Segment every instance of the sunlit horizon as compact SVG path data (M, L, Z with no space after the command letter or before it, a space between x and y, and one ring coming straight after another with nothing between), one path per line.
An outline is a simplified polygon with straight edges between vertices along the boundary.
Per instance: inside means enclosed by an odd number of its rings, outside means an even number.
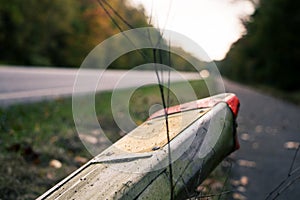
M253 13L254 9L251 3L247 1L215 0L189 0L185 1L173 0L165 0L161 1L155 0L130 0L135 5L140 4L144 6L147 16L151 16L151 23L156 27L162 29L166 29L180 33L191 39L199 45L208 55L213 60L222 60L226 55L232 44L240 38L245 32L245 30L241 23L241 18L245 18Z

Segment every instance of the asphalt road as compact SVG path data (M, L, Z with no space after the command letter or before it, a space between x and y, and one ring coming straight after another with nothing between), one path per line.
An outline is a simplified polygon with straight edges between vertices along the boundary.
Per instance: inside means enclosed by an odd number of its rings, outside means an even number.
M230 157L234 160L233 168L231 174L232 179L231 182L234 187L234 199L265 199L270 192L288 176L295 151L295 147L300 141L300 107L288 103L263 94L242 85L224 79L226 91L236 93L241 102L241 106L238 121L238 132L240 140L241 148ZM75 79L77 70L71 69L35 68L9 67L0 67L0 106L7 106L12 104L28 102L68 95L72 94ZM126 73L126 71L107 71L101 80L107 84L99 84L95 90L110 90L114 88L116 80L126 76L128 80L135 80L122 84L122 87L131 87L133 83L139 84L138 81L147 82L157 81L153 72L136 72ZM279 191L279 199L300 199L300 182L295 182L285 191ZM84 77L93 79L99 75L99 71L91 70L83 71ZM300 172L290 175L289 180L299 180ZM294 165L294 169L300 166L300 155L298 155ZM195 78L195 74L184 74L185 78L191 79ZM173 76L173 80L176 81L176 76ZM92 89L87 87L86 92Z
M226 91L233 92L239 97L241 103L240 112L238 118L238 131L241 148L231 156L235 160L232 171L232 184L235 185L235 199L266 199L269 193L284 180L288 176L296 147L300 141L300 107L291 104L258 92L245 86L226 80L225 79ZM294 179L297 181L285 191L281 190L275 190L274 196L279 195L277 199L288 200L300 199L300 172L291 175L287 182L282 185L285 186ZM300 153L295 160L294 169L300 168Z
M7 106L19 103L25 103L66 96L71 96L74 88L73 88L78 70L76 69L53 68L39 67L11 67L0 66L0 106ZM87 69L80 70L80 80L86 79L86 85L80 85L80 92L91 92L98 91L113 90L118 80L123 80L121 85L118 85L118 88L127 88L142 84L146 84L157 83L157 79L155 75L152 71L138 71L106 70L103 74L103 70ZM174 72L171 75L171 81L178 81L186 79L199 79L199 75L192 73L186 73L178 74ZM102 74L99 82L94 86L89 83L98 80L100 74Z

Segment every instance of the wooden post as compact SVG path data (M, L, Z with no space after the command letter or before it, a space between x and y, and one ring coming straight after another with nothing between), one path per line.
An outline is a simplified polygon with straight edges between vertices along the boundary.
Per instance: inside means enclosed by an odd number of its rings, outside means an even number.
M237 113L238 99L232 94L224 94L197 101L193 103L189 103L179 109L176 107L170 108L169 113L170 144L166 141L165 122L165 118L159 112L155 114L148 120L77 170L37 199L126 199L130 200L135 199L170 199L170 191L168 145L170 145L172 162L174 196L182 195L187 184L194 185L200 184L219 163L228 155L238 147L235 132L235 118Z

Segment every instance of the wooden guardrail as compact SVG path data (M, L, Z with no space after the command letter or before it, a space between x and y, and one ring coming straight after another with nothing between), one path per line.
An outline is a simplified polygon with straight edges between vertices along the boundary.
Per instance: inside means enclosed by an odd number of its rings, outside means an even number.
M235 95L231 94L223 94L204 99L174 107L168 109L168 115L170 143L167 141L164 111L157 112L148 120L128 134L60 182L37 199L154 199L170 199L171 193L170 183L173 183L172 188L175 197L182 195L186 184L194 185L198 184L206 178L209 174L223 159L238 147L235 129L235 119L237 114L239 102ZM173 181L169 181L170 177L170 169L168 166L171 160L172 166L172 175ZM196 182L195 177L200 177Z

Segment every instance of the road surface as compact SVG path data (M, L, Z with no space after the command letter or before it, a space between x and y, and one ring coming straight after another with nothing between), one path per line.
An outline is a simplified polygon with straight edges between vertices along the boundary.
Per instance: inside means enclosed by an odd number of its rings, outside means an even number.
M68 96L72 95L74 84L78 70L76 69L53 68L39 67L11 67L0 66L0 106L4 107L14 104L36 101L64 96ZM90 87L89 83L80 87L81 92L92 92L96 90L98 91L113 90L117 81L125 77L126 82L123 81L121 87L126 88L131 87L145 83L157 83L157 79L155 75L152 71L131 71L113 70L106 70L97 86ZM98 79L99 76L104 70L84 69L80 71L80 77L89 80L93 80ZM192 73L183 73L179 75L175 72L171 74L171 81L179 81L185 79L199 79L199 75Z
M291 104L260 93L242 85L226 80L225 81L226 91L236 93L241 102L240 112L238 118L238 132L240 140L241 148L231 156L235 160L232 171L232 184L235 185L235 199L258 199L256 200L265 199L270 192L285 179L288 175L295 151L296 146L300 141L300 107ZM287 191L279 195L278 199L286 200L293 199L300 199L300 182L299 180L300 172L295 175L291 175L290 179L298 178L296 183L289 187ZM294 165L294 169L300 166L300 154L299 154Z

